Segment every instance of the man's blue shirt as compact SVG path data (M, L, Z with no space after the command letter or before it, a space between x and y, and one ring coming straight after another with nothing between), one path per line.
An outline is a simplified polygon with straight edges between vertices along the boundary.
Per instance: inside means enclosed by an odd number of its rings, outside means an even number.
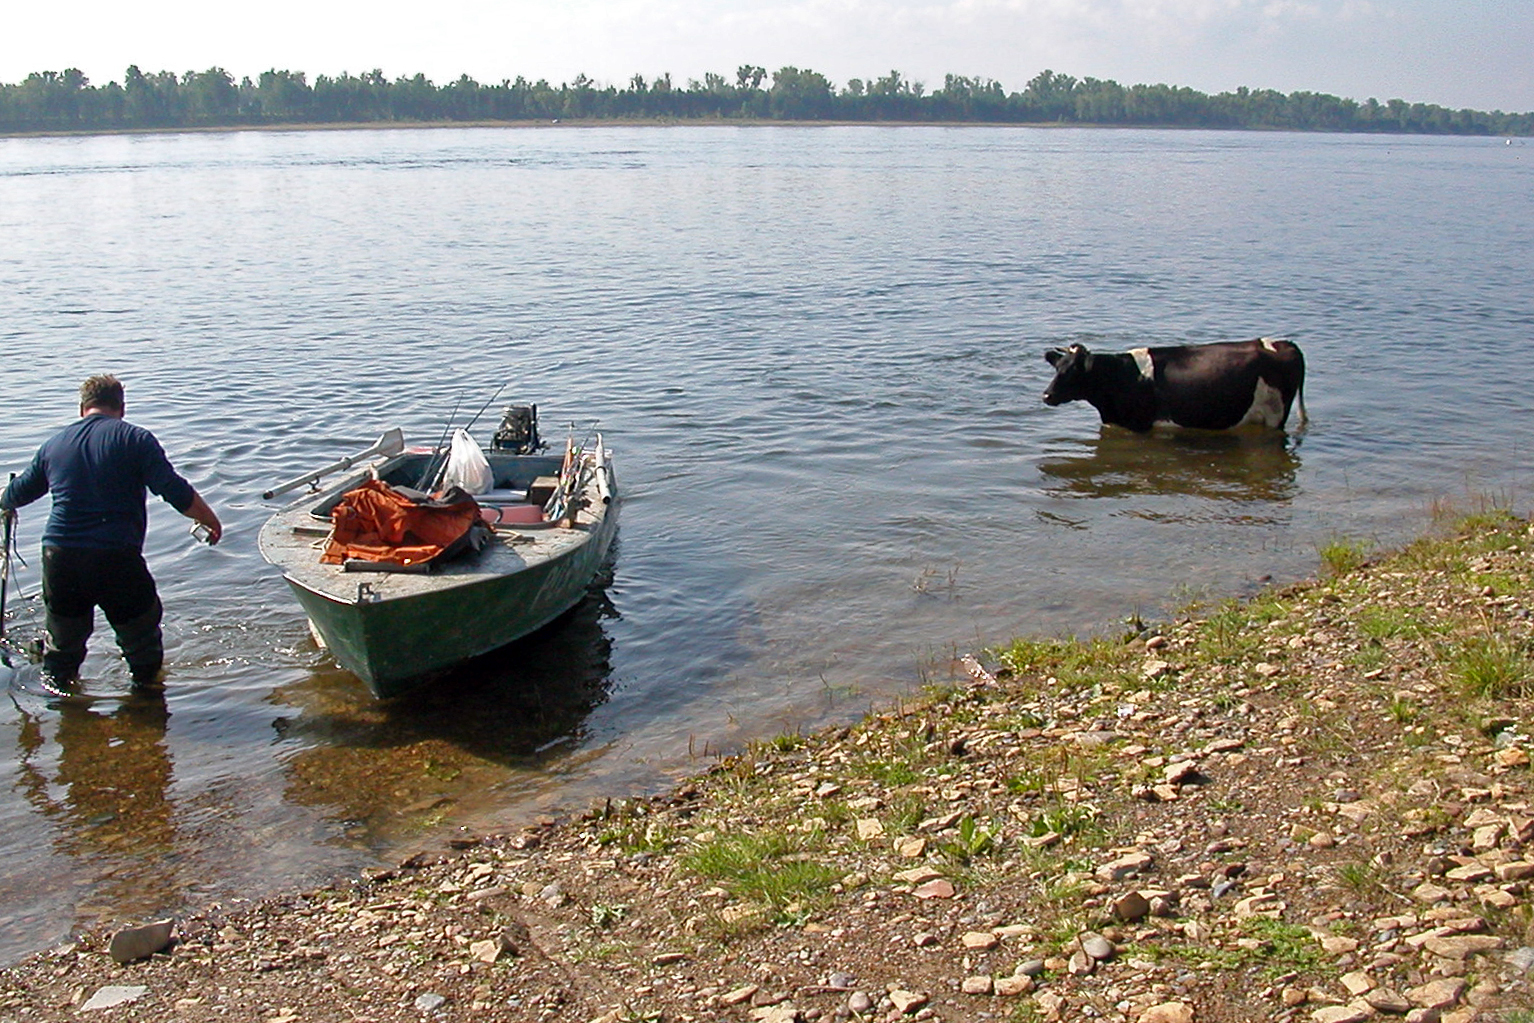
M92 414L61 430L42 445L30 465L6 488L0 504L9 509L26 505L51 492L53 505L42 539L43 546L102 549L121 548L142 549L147 525L146 489L165 499L179 512L185 512L195 500L195 489L174 470L157 439L147 430L106 414Z

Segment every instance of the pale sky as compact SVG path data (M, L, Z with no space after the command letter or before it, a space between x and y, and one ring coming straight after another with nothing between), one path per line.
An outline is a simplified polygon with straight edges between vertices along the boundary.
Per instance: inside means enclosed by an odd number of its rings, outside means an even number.
M946 73L992 78L1016 92L1041 69L1132 84L1161 82L1213 93L1240 86L1324 92L1361 100L1400 98L1458 108L1534 111L1534 0L371 0L269 0L241 4L186 0L75 0L69 4L0 0L0 82L17 82L33 71L79 67L95 83L118 80L129 63L147 72L227 69L236 79L272 68L331 75L380 68L390 78L422 72L439 84L465 73L487 84L520 75L559 84L583 73L603 84L625 85L636 72L650 79L669 72L677 87L712 70L732 80L739 65L794 66L820 71L840 89L851 77L874 78L893 70L936 89Z

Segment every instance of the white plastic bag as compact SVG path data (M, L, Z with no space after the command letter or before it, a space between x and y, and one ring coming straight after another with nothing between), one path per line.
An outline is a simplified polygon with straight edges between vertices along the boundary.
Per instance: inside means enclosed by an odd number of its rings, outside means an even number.
M443 491L456 485L471 494L482 494L493 487L493 474L487 460L480 447L464 429L455 429L452 436L448 457L441 483Z

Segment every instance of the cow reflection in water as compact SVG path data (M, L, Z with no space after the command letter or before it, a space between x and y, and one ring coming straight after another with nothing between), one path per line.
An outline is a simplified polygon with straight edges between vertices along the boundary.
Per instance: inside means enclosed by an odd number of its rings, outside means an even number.
M1220 502L1251 503L1288 503L1298 494L1299 440L1280 433L1159 432L1149 435L1136 435L1105 426L1096 438L1083 443L1083 454L1047 457L1039 463L1048 496L1064 498L1116 498L1153 495L1184 496Z
M166 863L175 859L177 840L173 805L168 796L174 769L165 743L169 712L162 691L143 690L121 698L98 701L78 697L59 700L53 746L44 733L45 719L24 713L18 735L19 789L37 810L57 825L56 850L72 857L107 865L92 870L109 878L95 893L97 901L117 912L158 910L162 894L174 890L175 876Z

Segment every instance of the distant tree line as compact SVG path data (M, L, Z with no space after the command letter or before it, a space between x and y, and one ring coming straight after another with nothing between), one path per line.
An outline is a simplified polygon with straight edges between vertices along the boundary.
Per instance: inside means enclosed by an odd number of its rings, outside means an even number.
M1534 135L1534 113L1485 112L1398 100L1361 102L1320 93L1238 89L1213 95L1163 84L1123 86L1115 82L1042 71L1019 92L1008 92L994 79L947 75L940 89L931 90L896 71L874 79L851 79L840 89L818 72L785 66L769 76L764 68L746 65L731 78L711 73L680 88L667 74L649 81L637 74L623 87L598 84L583 74L558 86L521 77L486 86L465 75L439 87L420 74L388 80L379 69L361 75L317 76L311 85L303 72L271 70L237 82L220 67L201 72L144 74L136 65L128 68L121 84L92 85L78 69L34 73L18 84L0 84L0 132L113 130L341 123L509 121L568 119L737 119L818 121L1053 123L1470 135Z

